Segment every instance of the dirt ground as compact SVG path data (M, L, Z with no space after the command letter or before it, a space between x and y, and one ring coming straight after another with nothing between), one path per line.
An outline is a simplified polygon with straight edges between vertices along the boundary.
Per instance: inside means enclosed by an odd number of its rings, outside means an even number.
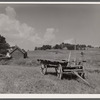
M55 70L53 69L48 69L48 74L46 75L41 74L40 69L40 65L35 62L37 58L39 58L43 57L44 58L48 58L52 57L56 59L60 58L62 59L67 57L65 55L66 51L60 52L62 51L57 52L55 57L54 53L56 51L39 51L29 52L29 58L25 60L19 60L12 63L14 64L10 63L12 62L11 60L9 65L9 63L6 63L2 65L0 65L0 93L30 93L54 94L60 93L61 94L99 94L100 92L100 51L95 51L91 50L93 51L85 51L85 60L87 60L87 61L84 65L86 81L90 82L90 86L89 86L82 81L82 80L78 78L74 75L70 74L64 74L64 76L63 80L58 79L55 73ZM78 56L79 54L79 50L77 54ZM64 58L61 58L62 56Z

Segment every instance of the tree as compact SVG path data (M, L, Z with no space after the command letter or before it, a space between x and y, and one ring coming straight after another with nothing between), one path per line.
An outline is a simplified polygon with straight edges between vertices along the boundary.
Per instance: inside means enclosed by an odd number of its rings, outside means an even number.
M44 45L40 48L43 50L51 49L53 47L50 45Z
M37 48L36 46L34 50L38 50L38 46Z
M7 49L11 48L10 47L10 45L6 42L6 38L0 35L0 53L2 54L6 54L7 53Z
M35 50L43 50L52 49L52 46L50 45L44 45L41 47L35 47Z
M93 46L89 45L86 47L93 48Z
M62 49L62 46L58 44L57 44L52 48L55 49Z

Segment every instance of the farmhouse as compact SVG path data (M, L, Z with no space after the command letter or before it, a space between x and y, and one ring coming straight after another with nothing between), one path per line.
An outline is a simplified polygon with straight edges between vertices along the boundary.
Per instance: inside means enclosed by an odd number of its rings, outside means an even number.
M27 58L27 52L23 49L22 49L17 46L13 47L13 49L10 53L11 57L17 59L23 58Z

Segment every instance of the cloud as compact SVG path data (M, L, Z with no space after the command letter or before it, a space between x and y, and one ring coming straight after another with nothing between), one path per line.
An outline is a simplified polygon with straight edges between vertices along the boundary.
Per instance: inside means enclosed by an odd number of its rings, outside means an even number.
M75 42L74 38L70 38L72 39L64 40L64 43L74 44Z
M53 28L47 28L45 33L43 37L44 38L39 37L39 35L37 34L35 34L35 37L30 37L30 40L34 42L39 41L36 43L43 45L43 44L47 44L55 39L55 33L54 35L55 29Z
M38 33L36 32L35 28L32 27L25 23L21 23L20 21L16 19L16 15L17 15L14 9L15 8L13 8L9 6L4 10L6 10L6 14L0 14L0 33L4 36L6 37L14 40L13 43L14 45L14 41L16 44L16 41L20 43L22 42L20 41L29 41L36 44L46 44L54 40L55 38L55 34L53 34L57 31L53 28L48 28L46 29L43 37L40 37ZM19 42L18 40L19 38ZM9 42L11 42L10 40Z
M55 39L55 33L54 35L55 29L53 28L48 28L47 27L46 32L44 36L44 44L46 42L47 44L50 40L51 41Z
M20 23L20 20L19 22L16 18L15 20L16 14L16 13L14 9L10 7L7 7L6 10L6 14L0 14L0 32L6 36L16 38L29 38L27 37L31 36L31 34L35 35L33 34L34 32L34 28L31 27L25 23Z
M8 6L5 10L6 10L6 13L9 17L10 18L12 19L16 17L16 13L14 9L12 7Z

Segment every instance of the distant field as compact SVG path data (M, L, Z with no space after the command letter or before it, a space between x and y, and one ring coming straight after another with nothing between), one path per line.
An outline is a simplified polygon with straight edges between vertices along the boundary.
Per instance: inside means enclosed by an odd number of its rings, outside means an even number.
M72 50L73 51L65 50L47 50L43 51L45 50L30 51L28 53L29 58L35 59L34 60L42 58L40 59L54 59L63 60L67 60L69 56L70 51L71 53L70 61L71 60L72 60L76 58L78 60L82 60L83 59L87 61L89 63L90 63L94 62L95 64L94 60L95 61L97 62L95 63L99 62L100 56L100 49L92 49L88 50L76 50L78 51ZM84 57L81 56L81 52L85 53L84 54Z
M28 54L29 58L25 59L14 60L3 62L5 61L1 61L0 63L4 65L0 65L0 93L61 93L66 94L64 93L79 94L99 94L100 92L100 49L91 49L93 50L77 51L71 51L71 59L74 59L75 57L79 60L83 59L86 60L86 64L85 62L84 65L86 76L86 80L95 88L90 87L87 85L81 80L74 75L67 74L64 75L64 79L63 80L59 80L56 76L55 71L54 69L48 69L48 74L44 76L44 75L41 74L40 70L40 66L38 62L36 60L40 58L43 59L55 59L64 60L68 59L68 56L70 51L66 50L58 50L34 51L29 51ZM82 52L84 52L84 58L82 58L80 54Z
M39 50L35 51L29 51L28 53L29 57L35 59L39 58L44 59L54 59L63 60L67 60L69 56L70 51L66 50L44 50L46 51L42 50ZM83 51L71 51L71 59L75 58L76 54L78 59L78 55L80 58L81 55L79 54Z

